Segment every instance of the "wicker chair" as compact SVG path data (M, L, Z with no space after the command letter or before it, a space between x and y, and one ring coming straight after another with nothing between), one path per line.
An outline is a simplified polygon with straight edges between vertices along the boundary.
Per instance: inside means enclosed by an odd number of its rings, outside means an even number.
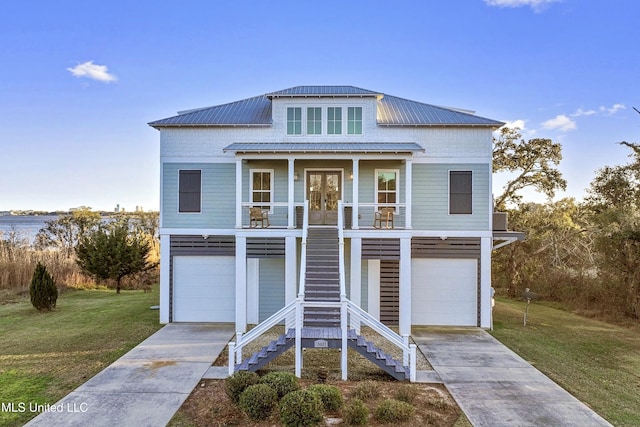
M256 228L260 223L261 228L265 228L265 221L266 223L266 227L270 226L268 215L268 211L263 210L259 207L250 207L250 228Z
M378 229L382 228L383 221L385 224L385 228L389 229L390 228L394 228L394 219L395 209L391 207L383 207L378 211L374 212L374 222L373 227Z

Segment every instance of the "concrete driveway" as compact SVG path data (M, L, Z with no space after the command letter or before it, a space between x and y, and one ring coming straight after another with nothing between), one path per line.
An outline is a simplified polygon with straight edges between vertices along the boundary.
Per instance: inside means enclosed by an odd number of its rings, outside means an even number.
M235 331L233 325L208 324L179 324L173 323L164 327L61 400L49 407L49 411L43 412L26 425L47 427L58 426L163 426L167 424L233 336Z
M485 426L611 426L608 422L494 338L481 328L414 328L412 336L414 340L471 423L476 427Z

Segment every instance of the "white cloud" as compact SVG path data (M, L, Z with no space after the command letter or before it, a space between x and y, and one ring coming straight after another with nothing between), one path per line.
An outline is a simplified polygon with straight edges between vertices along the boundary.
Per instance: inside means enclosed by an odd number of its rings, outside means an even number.
M598 109L602 112L607 114L608 115L612 115L616 113L620 110L622 110L626 109L625 105L621 104L614 104L613 106L609 108L602 106Z
M552 3L557 2L562 0L484 0L485 3L490 6L505 7L515 8L520 7L527 6L531 7L534 11L538 12L544 9L544 7Z
M580 108L574 113L569 115L572 117L590 116L591 115L597 114L597 111L593 110L584 110L581 108Z
M109 73L107 66L94 64L93 61L89 61L78 65L72 68L67 68L67 70L77 77L84 77L99 81L108 83L116 81L117 77L114 75Z
M566 115L562 114L557 116L554 118L546 121L542 123L542 128L549 130L558 130L564 132L577 129L577 127L575 122Z
M510 128L519 128L520 130L524 130L526 125L526 121L521 119L517 119L519 120L510 121L506 121L504 126Z

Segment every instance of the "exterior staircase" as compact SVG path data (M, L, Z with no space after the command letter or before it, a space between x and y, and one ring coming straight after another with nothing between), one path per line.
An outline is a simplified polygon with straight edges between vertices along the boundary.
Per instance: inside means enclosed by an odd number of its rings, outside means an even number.
M327 228L309 227L307 241L307 249L304 301L339 302L340 298L339 251L339 236L337 228ZM308 327L340 327L340 308L305 308L303 326Z
M347 337L348 346L355 350L396 379L401 381L410 379L410 368L386 353L364 337L357 334L354 329L349 329ZM276 358L295 344L295 329L292 328L255 353L240 364L235 365L235 371L243 370L252 371L257 371ZM341 348L341 328L313 327L304 327L302 331L302 342L303 348L317 348L319 341L323 348Z

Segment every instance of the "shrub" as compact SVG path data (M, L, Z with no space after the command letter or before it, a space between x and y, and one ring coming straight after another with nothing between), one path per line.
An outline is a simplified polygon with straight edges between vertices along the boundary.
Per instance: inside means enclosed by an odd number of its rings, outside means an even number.
M366 425L368 421L369 411L367 407L364 404L362 400L355 398L347 405L345 407L343 411L343 419L346 425Z
M298 378L294 374L287 372L271 372L260 378L260 383L269 385L277 394L279 399L280 399L289 393L300 389Z
M387 399L378 406L375 411L375 418L379 421L388 423L393 422L401 422L408 421L414 413L415 409L413 406L405 402L393 399Z
M322 384L314 384L306 389L317 394L321 400L325 411L337 411L341 409L344 404L344 400L341 392L339 388L335 386Z
M32 305L37 309L42 311L46 310L48 311L53 309L56 305L58 295L58 291L53 278L47 271L45 266L38 262L30 284L30 296Z
M268 384L256 384L247 387L240 395L239 402L239 406L248 417L253 420L263 420L268 418L279 400L277 394Z
M412 405L414 400L419 393L419 391L414 385L404 384L399 387L396 392L395 397L398 400Z
M288 426L308 426L316 424L323 420L322 411L323 407L320 399L317 394L308 390L298 390L288 394L280 401L280 419L283 425Z
M238 371L225 380L225 390L230 399L236 404L238 404L241 393L248 387L259 382L259 376L255 372L245 371Z
M352 393L352 396L361 400L365 401L378 396L380 388L376 382L369 380L360 383L355 387Z

